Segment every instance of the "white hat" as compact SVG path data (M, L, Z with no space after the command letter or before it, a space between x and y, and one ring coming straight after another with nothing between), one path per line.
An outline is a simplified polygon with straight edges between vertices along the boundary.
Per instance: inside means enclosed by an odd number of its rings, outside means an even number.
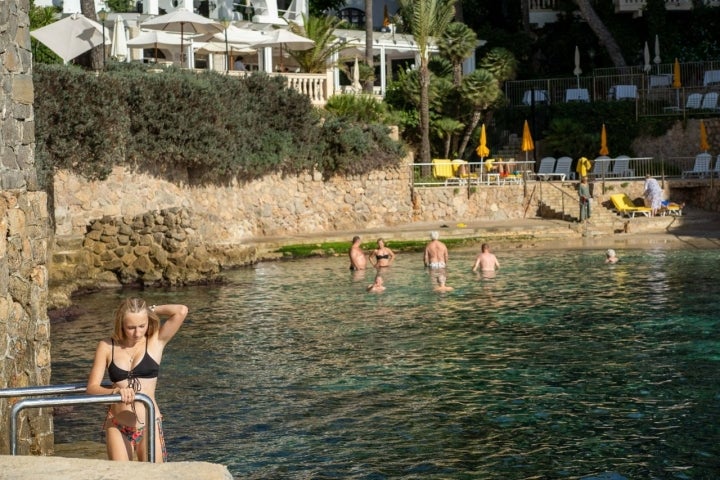
M606 253L607 256L610 257L614 257L616 255L616 251L615 253L614 249L608 249Z

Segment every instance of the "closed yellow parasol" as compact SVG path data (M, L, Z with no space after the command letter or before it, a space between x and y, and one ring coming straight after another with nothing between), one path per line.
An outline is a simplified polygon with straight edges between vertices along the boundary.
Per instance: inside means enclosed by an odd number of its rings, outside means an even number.
M601 147L599 153L601 155L608 155L609 153L608 147L607 144L607 136L606 131L605 124L602 125L601 136Z
M476 150L477 155L481 158L481 160L490 155L489 149L486 144L487 144L485 125L482 123L480 135L479 144Z
M528 158L528 152L534 150L534 144L529 127L527 120L525 120L523 130L522 142L521 146L521 150L526 153L526 162Z
M672 87L675 88L679 88L682 86L681 81L680 66L679 62L677 58L675 58L675 60L673 68L673 78Z
M700 123L700 150L706 153L709 149L707 134L704 122L701 118Z

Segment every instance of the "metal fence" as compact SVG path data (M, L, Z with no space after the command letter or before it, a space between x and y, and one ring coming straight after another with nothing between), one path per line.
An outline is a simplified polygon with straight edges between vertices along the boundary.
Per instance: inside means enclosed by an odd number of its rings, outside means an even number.
M680 87L673 86L674 76L672 63L653 65L648 70L643 66L595 69L592 76L585 76L515 81L508 81L505 85L505 94L512 107L540 107L553 104L575 102L618 101L631 101L636 103L638 116L676 115L715 115L720 114L720 61L715 61L682 63L679 70Z
M591 161L592 165L587 174L592 181L629 181L642 179L649 175L653 177L702 182L713 184L720 175L720 155L714 160L706 155L703 159L701 154L697 156L671 157L665 158L620 156L615 158L599 158ZM412 187L499 187L527 182L544 181L560 181L560 176L536 176L536 163L532 161L524 161L506 160L493 163L493 169L488 171L486 162L464 162L458 164L467 166L465 171L443 167L438 167L438 163L416 163L411 165ZM570 174L564 181L579 181L576 170L577 158L572 164Z

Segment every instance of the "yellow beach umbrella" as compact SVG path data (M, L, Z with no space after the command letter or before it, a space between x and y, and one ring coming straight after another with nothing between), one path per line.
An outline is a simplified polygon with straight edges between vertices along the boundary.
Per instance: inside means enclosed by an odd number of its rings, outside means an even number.
M709 149L709 147L705 125L703 120L701 118L700 123L700 148L703 152L707 152Z
M578 161L577 165L576 170L580 177L586 177L592 166L591 161L585 157L581 157Z
M528 159L528 152L534 150L534 144L529 127L527 120L525 120L523 129L523 133L521 146L521 150L526 153L526 162Z
M485 125L482 123L480 135L479 144L476 150L477 155L481 158L481 161L490 154L489 149L486 144L487 143Z
M675 88L679 88L682 86L681 81L680 66L679 62L677 58L675 58L675 60L673 68L673 78L672 87Z
M607 136L606 131L605 124L602 125L601 136L601 147L599 153L601 155L608 155L609 153L608 147L607 144Z

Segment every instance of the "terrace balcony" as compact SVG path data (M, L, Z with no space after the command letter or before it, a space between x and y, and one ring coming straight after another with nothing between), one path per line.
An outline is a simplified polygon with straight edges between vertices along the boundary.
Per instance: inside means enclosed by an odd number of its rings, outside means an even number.
M720 116L720 101L713 101L720 96L720 62L716 61L680 63L679 73L680 87L674 86L673 63L617 68L608 68L596 69L588 76L509 81L505 85L505 92L510 108L544 108L549 105L572 102L585 102L612 101L633 102L636 108L636 117L647 116Z
M558 0L530 0L530 23L540 25L555 22L560 11L558 7ZM644 10L646 6L646 0L613 0L615 12L619 14L628 13L637 17L642 16ZM694 0L666 0L665 4L666 10L670 12L677 11L688 11L694 8ZM720 7L720 0L701 0L703 5L709 7Z

